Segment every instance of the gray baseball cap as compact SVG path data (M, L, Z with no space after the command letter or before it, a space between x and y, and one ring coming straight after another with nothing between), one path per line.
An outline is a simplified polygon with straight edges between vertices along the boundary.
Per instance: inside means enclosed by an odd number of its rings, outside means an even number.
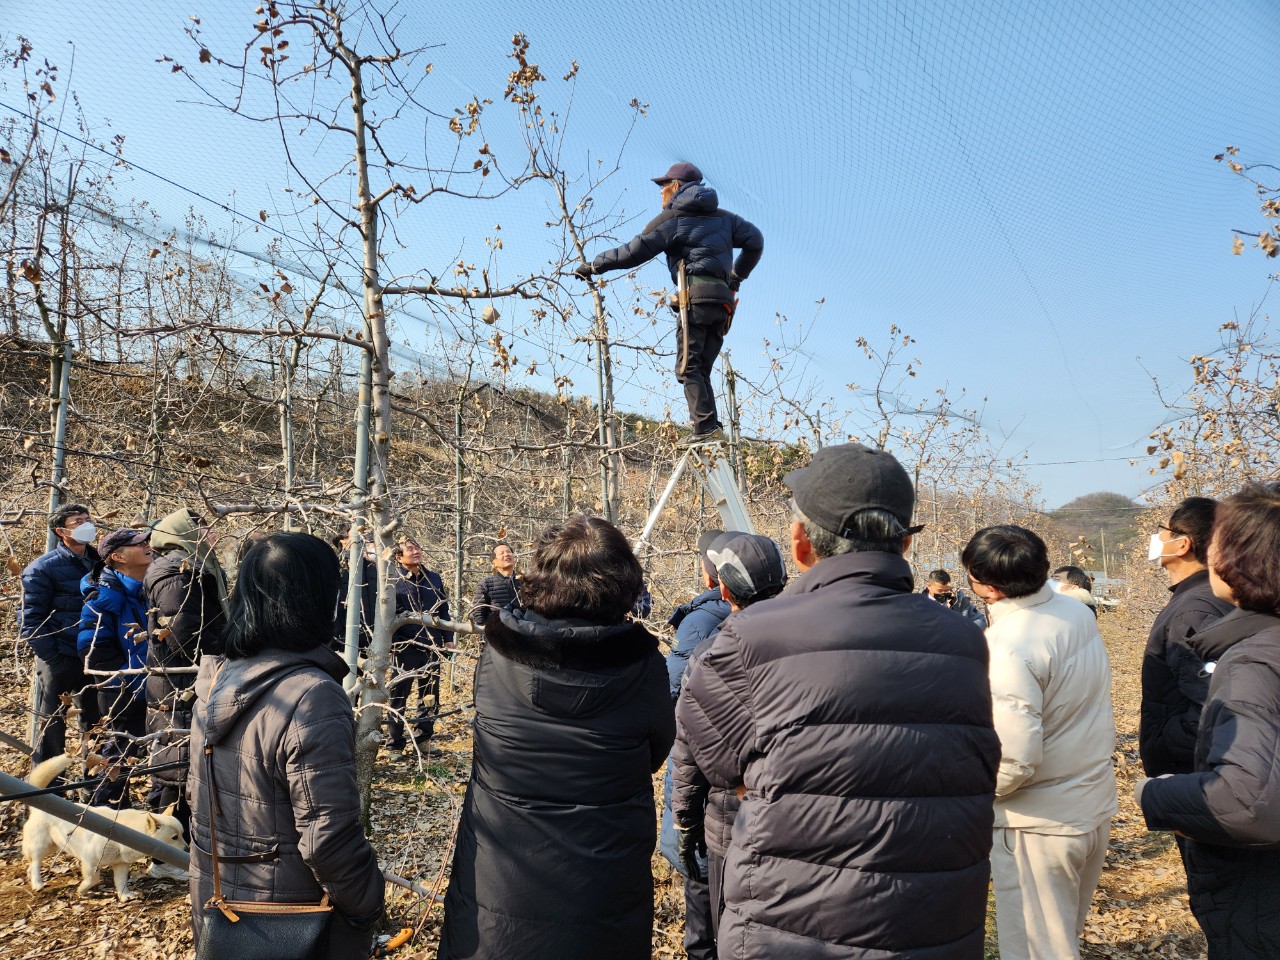
M722 584L738 599L747 603L776 594L787 582L786 566L780 549L772 539L763 535L740 533L729 533L718 538L707 551L707 556L716 569Z

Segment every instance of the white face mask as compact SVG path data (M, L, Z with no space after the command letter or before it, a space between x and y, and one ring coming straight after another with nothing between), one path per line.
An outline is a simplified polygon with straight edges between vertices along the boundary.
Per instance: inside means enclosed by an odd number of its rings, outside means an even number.
M85 521L73 529L70 534L71 539L78 543L86 545L91 544L97 537L97 529L91 521Z
M1148 561L1155 562L1167 556L1163 552L1165 544L1187 539L1185 535L1171 538L1168 542L1160 539L1159 532L1151 536L1149 547Z

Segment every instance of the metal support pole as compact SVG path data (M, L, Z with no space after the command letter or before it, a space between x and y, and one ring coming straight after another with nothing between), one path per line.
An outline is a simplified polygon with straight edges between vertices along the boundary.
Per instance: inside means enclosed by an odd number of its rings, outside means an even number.
M453 579L453 595L455 603L461 603L463 570L465 561L464 538L465 534L464 487L465 464L462 445L463 429L462 409L463 393L460 390L455 406L454 429L455 453L455 538L454 549L455 571Z
M62 494L61 486L65 478L66 437L67 413L69 406L70 377L72 362L72 345L69 337L64 332L63 347L60 376L60 384L56 401L53 444L53 466L49 502L49 514L51 515L60 507ZM46 553L56 548L58 541L56 534L49 529L46 539Z
M371 349L364 349L362 353L355 445L355 463L353 473L352 517L350 531L348 583L344 657L350 669L343 683L349 692L356 683L364 588L363 565L364 543L360 531L360 522L364 514L368 489L369 443L371 411L373 358ZM366 339L372 344L372 325L366 321Z
M0 731L0 743L10 747L20 752L29 757L34 754L34 749L30 746L17 738Z
M736 375L731 364L729 354L726 352L724 360L724 379L729 426L728 453L729 463L741 493L746 494L745 473L742 468L740 453L740 414L736 397Z
M689 454L687 451L679 461L668 483L651 512L641 533L633 545L633 549L638 553L642 546L647 545L649 537L658 519L674 489L689 459Z
M122 825L69 800L51 794L26 799L21 802L89 831L106 837L126 847L185 870L190 866L188 852L156 840L145 834ZM0 772L0 795L8 796L29 792L32 788L30 783Z

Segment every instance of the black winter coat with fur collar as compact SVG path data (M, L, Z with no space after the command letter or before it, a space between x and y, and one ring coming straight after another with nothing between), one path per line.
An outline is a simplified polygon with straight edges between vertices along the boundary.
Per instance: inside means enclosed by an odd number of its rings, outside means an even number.
M674 719L665 666L655 638L636 623L602 626L574 620L549 621L526 609L491 617L475 681L474 759L458 834L439 954L440 960L459 958L599 958L646 960L651 956L653 885L650 862L656 841L652 774L661 766L674 738Z

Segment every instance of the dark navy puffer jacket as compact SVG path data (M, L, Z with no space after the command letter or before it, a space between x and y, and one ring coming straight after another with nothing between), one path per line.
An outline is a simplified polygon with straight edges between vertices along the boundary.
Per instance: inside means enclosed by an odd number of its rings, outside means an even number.
M20 634L40 659L53 664L61 657L77 659L77 637L83 603L80 582L99 559L95 549L89 546L84 557L78 556L61 543L56 548L32 561L21 574L22 602L20 621Z
M629 243L596 256L591 264L595 273L635 268L665 252L673 284L678 282L678 264L684 260L688 277L703 277L724 282L720 284L690 284L691 299L731 302L732 297L727 284L733 274L744 281L757 264L763 252L763 234L756 226L737 215L719 208L716 190L701 183L687 183L679 190L668 206ZM735 248L743 250L735 262L733 252Z
M518 575L506 576L496 572L482 579L478 584L472 606L471 619L478 626L484 626L495 613L501 610L510 610L520 607L519 586L520 579Z
M1193 773L1146 781L1140 804L1150 830L1175 830L1189 838L1184 853L1192 911L1207 936L1210 960L1271 960L1280 955L1280 776L1277 772L1277 757L1280 753L1280 616L1237 610L1195 635L1192 648L1203 664L1215 663L1196 742Z
M824 559L776 597L729 617L707 652L691 669L676 709L680 734L713 787L746 786L725 864L724 909L717 942L720 958L912 958L916 960L981 960L983 949L996 776L1001 750L993 725L986 640L978 627L912 590L911 569L900 555L858 552Z

